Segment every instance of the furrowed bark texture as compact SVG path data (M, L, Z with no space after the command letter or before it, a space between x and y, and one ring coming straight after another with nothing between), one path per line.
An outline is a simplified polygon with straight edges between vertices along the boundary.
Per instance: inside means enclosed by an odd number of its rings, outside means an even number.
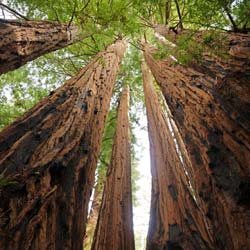
M118 113L118 117L117 126L114 138L111 160L106 179L101 207L97 225L91 250L135 250L134 241L133 228L132 201L131 178L130 142L129 130L128 107L128 97L129 91L127 87L125 87L122 93Z
M166 250L164 249L179 250L214 249L213 244L206 225L205 219L200 209L197 205L193 197L185 175L185 171L178 155L174 141L169 128L167 118L162 109L156 92L153 86L152 78L145 63L142 63L142 70L144 86L145 100L147 112L148 126L150 145L151 166L152 180L152 191L149 229L147 239L147 250Z
M145 46L145 58L153 74L160 86L189 153L192 163L195 183L206 215L211 221L218 249L225 249L236 250L241 249L248 250L250 243L250 214L249 210L250 204L249 194L250 180L250 160L249 156L250 146L250 115L249 111L250 89L250 70L249 59L245 59L234 56L227 62L227 67L213 68L212 61L210 68L214 74L204 74L193 68L178 65L170 59L159 61L153 59L150 47ZM217 80L220 73L220 81Z
M35 59L40 56L52 51L54 51L65 47L71 44L76 41L77 28L74 26L68 27L68 24L60 24L51 22L43 21L27 21L5 20L0 19L0 74L5 73L9 71L14 70L20 67L26 63Z
M100 53L74 77L69 80L49 96L44 99L22 117L0 133L0 172L5 171L5 175L9 178L15 180L17 184L1 188L0 197L1 203L0 248L7 250L45 249L54 250L75 250L82 249L88 204L93 183L105 119L108 110L116 75L118 71L121 59L125 49L125 41L117 40L114 44L108 47L106 51Z

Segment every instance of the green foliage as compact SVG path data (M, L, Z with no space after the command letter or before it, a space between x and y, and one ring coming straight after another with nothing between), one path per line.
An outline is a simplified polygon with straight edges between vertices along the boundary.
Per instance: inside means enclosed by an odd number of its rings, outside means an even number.
M106 171L108 166L110 162L110 159L112 150L113 140L117 122L117 103L118 105L117 101L116 103L109 112L106 123L103 136L102 142L102 146L101 150L99 168L101 168L100 172L101 171L107 172Z
M190 30L179 34L173 42L173 46L168 46L159 42L155 37L153 40L157 47L157 49L154 54L154 58L160 60L164 59L169 56L176 59L176 63L187 65L191 62L195 62L201 64L204 53L221 57L222 58L228 58L228 52L227 54L228 45L228 41L226 37L220 32L215 30L211 30L201 31Z
M239 1L235 1L236 6L235 6L232 11L234 18L235 16L236 22L239 28L249 28L250 26L250 1L248 0L243 0Z
M36 74L37 69L32 67L32 63L31 63L13 72L10 72L1 76L0 79L0 129L4 127L14 120L20 116L26 111L32 107L40 100L45 96L48 95L51 90L55 88L56 85L54 81L48 82L49 77L44 81L43 77L38 78Z

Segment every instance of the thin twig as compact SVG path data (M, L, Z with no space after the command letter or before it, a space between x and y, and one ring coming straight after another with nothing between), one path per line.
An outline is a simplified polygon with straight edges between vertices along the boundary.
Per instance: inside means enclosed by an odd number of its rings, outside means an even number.
M2 9L2 14L5 20L5 16L4 9L2 6L1 11Z
M68 58L72 65L76 73L79 71L79 68L76 67L72 59L70 58Z
M54 4L52 4L51 8L52 8L56 16L56 20L59 24L60 22L61 24L60 19L56 10L54 7Z
M177 0L175 0L176 7L179 19L179 23L178 24L181 30L182 28L183 30L182 17L180 10L179 4Z
M6 5L2 3L0 3L0 5L4 7L4 8L8 10L12 13L22 18L27 21L29 21L29 19L16 11Z
M90 0L88 0L81 10L79 11L82 12L86 7L87 9L87 7L90 2Z
M142 51L144 50L130 41L129 44L130 44L136 48Z
M97 43L95 39L94 40L94 35L93 35L91 36L90 36L95 45L97 49L98 52L99 49L98 44Z
M74 18L76 11L77 1L75 0L74 5L74 7L71 18L68 24L68 28L69 28Z
M228 7L224 7L224 11L225 11L233 27L234 32L235 31L238 31L238 27L233 18Z

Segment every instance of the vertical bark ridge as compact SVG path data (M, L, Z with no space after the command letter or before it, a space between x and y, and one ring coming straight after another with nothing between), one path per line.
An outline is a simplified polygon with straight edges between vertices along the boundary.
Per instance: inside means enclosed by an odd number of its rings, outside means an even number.
M214 249L212 240L199 207L197 206L189 188L182 164L179 158L174 141L169 128L167 118L162 109L156 92L153 86L152 78L145 62L143 62L142 67L143 80L146 106L148 123L148 127L150 146L152 182L152 190L149 229L147 239L147 250L158 250L171 249L178 250L185 249L189 250L202 249Z
M232 250L241 249L247 250L250 243L250 216L249 209L250 201L248 196L250 181L250 171L249 166L250 162L249 153L250 149L249 116L249 109L248 109L250 97L249 88L249 74L248 67L241 69L241 74L231 77L227 74L223 79L224 83L218 86L216 79L211 75L207 75L192 68L177 64L168 58L164 60L155 60L152 56L152 51L146 44L145 49L145 58L154 76L159 84L189 153L193 168L194 176L194 181L196 184L198 193L202 201L204 210L207 216L212 222L214 233L216 237L218 249L225 248ZM237 106L230 105L230 102L237 102Z
M23 116L0 133L0 172L4 172L8 178L15 180L18 184L1 187L0 193L1 205L0 245L2 249L23 250L47 249L52 250L70 249L75 250L82 249L82 245L87 215L87 210L101 143L102 134L115 80L126 45L123 40L118 40L103 52L99 53L94 59L75 76L36 105Z
M40 56L49 52L57 50L65 47L71 44L77 40L77 33L78 29L74 26L68 27L68 24L60 24L55 22L41 21L28 21L6 20L1 19L0 22L0 74L16 69L20 67L26 63L35 59Z
M121 97L118 112L118 117L117 126L114 138L111 160L106 179L101 207L92 247L91 250L135 250L134 241L133 228L132 201L131 178L130 140L129 129L128 106L129 91L128 87L124 87Z

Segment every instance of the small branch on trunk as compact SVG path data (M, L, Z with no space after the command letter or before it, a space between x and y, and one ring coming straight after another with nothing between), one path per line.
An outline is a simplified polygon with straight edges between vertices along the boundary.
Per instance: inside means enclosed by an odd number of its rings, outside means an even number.
M81 12L85 9L86 9L90 2L90 0L88 0L80 11Z
M68 24L68 29L71 25L71 24L73 21L76 11L77 1L75 0L74 5L74 7L71 18Z
M233 29L234 32L238 32L239 31L238 27L233 18L231 14L229 9L227 8L229 7L224 7L224 10L228 17L232 25Z
M141 48L132 42L130 40L129 44L130 44L136 48L140 50L143 50Z
M56 17L56 20L59 24L60 22L61 24L60 19L56 10L54 7L53 3L51 7L52 8L54 12Z
M139 17L142 21L142 24L145 26L152 28L155 26L149 21L145 18L141 16Z
M179 4L177 0L175 0L176 7L179 19L179 22L177 26L182 30L183 29L182 16L180 10Z

